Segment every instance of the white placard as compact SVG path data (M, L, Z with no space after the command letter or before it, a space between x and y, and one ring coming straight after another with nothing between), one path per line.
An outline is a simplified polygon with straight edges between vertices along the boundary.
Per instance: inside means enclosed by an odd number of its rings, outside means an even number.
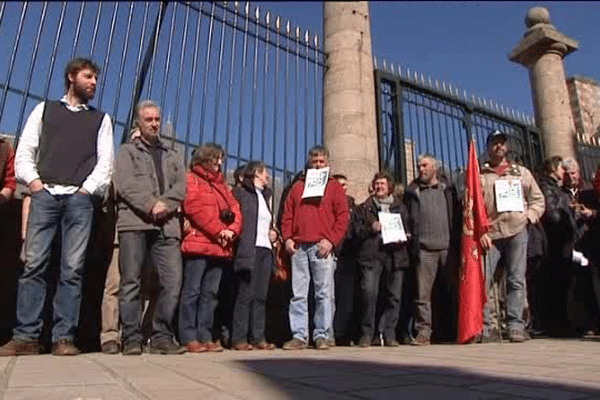
M306 173L305 183L302 198L321 197L324 195L325 188L326 188L329 176L330 168L326 167L321 169L308 169Z
M497 213L509 211L516 212L524 212L524 202L522 186L522 182L519 180L497 180L494 182L495 186L496 203Z
M378 212L379 221L382 226L381 230L383 243L386 244L390 243L405 242L407 241L407 237L405 232L400 214L394 213L382 212Z

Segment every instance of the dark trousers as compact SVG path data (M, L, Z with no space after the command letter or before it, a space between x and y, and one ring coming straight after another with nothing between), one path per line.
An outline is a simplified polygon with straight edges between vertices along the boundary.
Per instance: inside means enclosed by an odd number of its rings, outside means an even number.
M334 331L336 340L348 341L357 339L357 329L359 322L358 317L358 313L360 301L360 275L357 271L357 266L353 257L345 257L338 258L334 279L335 283L335 302Z
M202 342L212 341L212 328L215 311L218 301L217 295L223 269L228 261L209 257L199 257L197 258L186 258L184 262L184 276L179 309L179 333L181 342L186 344L194 340Z
M384 282L384 291L382 299L382 317L385 322L383 329L383 336L387 339L396 339L396 332L395 332L399 317L402 295L402 285L405 273L404 269L393 268L391 256L383 255L381 257L364 262L359 261L361 269L362 314L361 323L361 336L372 337L375 329L375 315L379 291L380 279Z
M263 247L256 247L256 253L254 265L252 271L246 270L235 272L236 290L236 296L233 314L232 330L231 341L232 345L249 341L254 344L257 344L265 341L265 323L266 301L271 273L273 266L273 258L271 250Z
M161 340L171 340L174 335L175 312L178 303L182 279L181 254L179 247L180 241L176 238L165 237L162 231L154 230L146 231L127 231L119 233L120 250L119 255L119 262L121 277L121 283L119 297L119 304L122 327L123 344L141 342L141 312L140 293L142 270L146 254L149 250L153 263L157 270L159 279L159 290L155 314L153 319L151 341L155 343Z

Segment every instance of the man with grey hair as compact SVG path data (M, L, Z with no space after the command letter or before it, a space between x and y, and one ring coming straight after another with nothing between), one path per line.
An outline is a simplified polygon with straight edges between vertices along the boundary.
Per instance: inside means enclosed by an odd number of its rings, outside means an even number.
M289 311L290 325L293 338L284 344L283 349L290 350L306 349L308 342L308 299L309 287L312 279L315 295L314 337L316 350L325 350L329 348L328 341L333 319L334 273L334 247L339 245L345 235L349 221L349 210L344 189L333 177L329 176L324 183L324 193L320 196L304 196L306 178L300 178L292 187L285 200L282 218L282 233L286 250L291 255L292 285L293 296L290 303ZM316 146L309 151L307 168L319 170L329 167L329 153L324 147Z
M416 324L417 335L411 344L421 346L430 344L432 329L432 318L431 299L433 286L439 272L442 279L447 299L443 303L448 305L448 312L443 313L447 318L444 328L450 331L446 334L450 339L455 335L456 289L456 269L452 267L457 258L450 254L451 249L458 249L460 236L457 232L458 221L456 217L458 213L457 199L454 187L440 178L438 173L439 167L438 161L432 154L423 154L418 157L418 166L419 176L408 185L405 194L405 202L411 216L415 222L415 237L413 241L418 248L418 259L413 261L416 271L416 296L415 300L416 312Z
M159 107L151 101L141 101L135 109L135 123L141 135L122 145L116 163L115 174L118 208L117 228L119 235L119 262L121 273L121 283L119 293L119 309L122 320L123 355L138 355L142 353L140 325L141 319L140 288L142 268L148 251L157 270L159 278L159 292L150 341L150 352L160 354L181 354L186 350L174 342L174 325L175 311L178 303L182 279L180 244L181 235L177 212L185 197L185 168L178 153L162 143L159 137L161 120Z

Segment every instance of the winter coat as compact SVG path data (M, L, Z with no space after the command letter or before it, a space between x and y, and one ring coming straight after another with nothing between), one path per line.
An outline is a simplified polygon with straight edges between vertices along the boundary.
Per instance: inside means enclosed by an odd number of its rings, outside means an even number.
M482 167L480 176L481 184L486 210L490 224L489 235L492 240L511 237L519 233L525 229L528 223L536 223L544 212L545 207L544 196L537 183L528 169L522 166L513 163L509 167L501 176L497 174L490 164L486 162ZM494 187L497 180L519 180L522 185L522 191L524 199L524 212L514 211L509 211L498 213L496 207L495 191Z
M175 215L185 196L185 171L183 163L177 152L165 146L161 143L157 144L162 149L162 167L164 182L163 194L161 195L153 157L145 143L139 138L132 142L122 144L117 158L114 177L117 193L118 214L117 227L118 231L163 230L164 236L180 238L180 224ZM164 224L158 225L151 219L151 211L153 207L159 200L166 204L171 217Z
M240 205L243 218L243 223L235 257L234 266L234 271L251 270L254 268L256 252L256 242L259 201L255 186L252 181L245 179L242 185L234 188L233 193ZM263 188L262 193L270 212L269 200L270 202L271 192L269 188Z
M186 232L181 246L183 254L187 256L197 257L201 256L208 257L229 258L233 256L234 245L231 243L225 248L218 243L218 234L225 229L230 229L237 237L241 233L242 221L242 216L239 204L226 184L222 173L207 169L200 165L195 165L187 175L187 192L183 206L184 216L190 222L191 228ZM229 210L236 216L232 224L226 224L220 219L220 215L223 210Z
M410 265L410 260L415 258L416 254L409 254L415 252L415 247L413 246L414 222L409 216L407 208L403 203L395 199L390 206L389 213L400 213L406 234L412 236L407 243L397 243L383 244L381 233L373 231L372 226L373 222L378 221L378 212L382 211L370 196L365 202L358 206L352 220L351 224L352 234L357 243L357 259L360 265L367 267L371 266L383 257L392 257L393 268L408 268Z

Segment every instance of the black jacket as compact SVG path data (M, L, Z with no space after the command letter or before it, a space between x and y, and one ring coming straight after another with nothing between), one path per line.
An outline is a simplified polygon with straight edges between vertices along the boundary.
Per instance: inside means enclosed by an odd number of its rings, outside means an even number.
M414 232L414 223L409 217L408 211L405 205L396 198L390 206L390 213L400 213L404 228L406 233L411 235L411 239L407 243L391 244L384 245L381 236L381 232L376 232L372 230L372 223L378 221L378 212L382 210L376 205L371 196L365 202L358 206L355 213L353 214L351 228L353 237L356 241L357 245L357 258L360 264L367 267L383 257L392 257L393 268L408 268L410 265L412 246L412 236Z
M547 176L542 176L539 180L539 185L544 195L546 204L546 208L541 220L548 238L549 250L552 254L557 254L561 257L566 258L570 258L575 242L581 237L577 227L573 212L570 206L571 202L569 194L560 187L554 178Z
M253 270L256 252L256 238L258 214L258 196L255 188L253 184L250 180L244 180L243 184L234 188L233 193L240 204L243 220L242 229L237 246L237 249L234 261L234 271L249 270ZM265 187L262 192L268 207L271 194L271 190Z

